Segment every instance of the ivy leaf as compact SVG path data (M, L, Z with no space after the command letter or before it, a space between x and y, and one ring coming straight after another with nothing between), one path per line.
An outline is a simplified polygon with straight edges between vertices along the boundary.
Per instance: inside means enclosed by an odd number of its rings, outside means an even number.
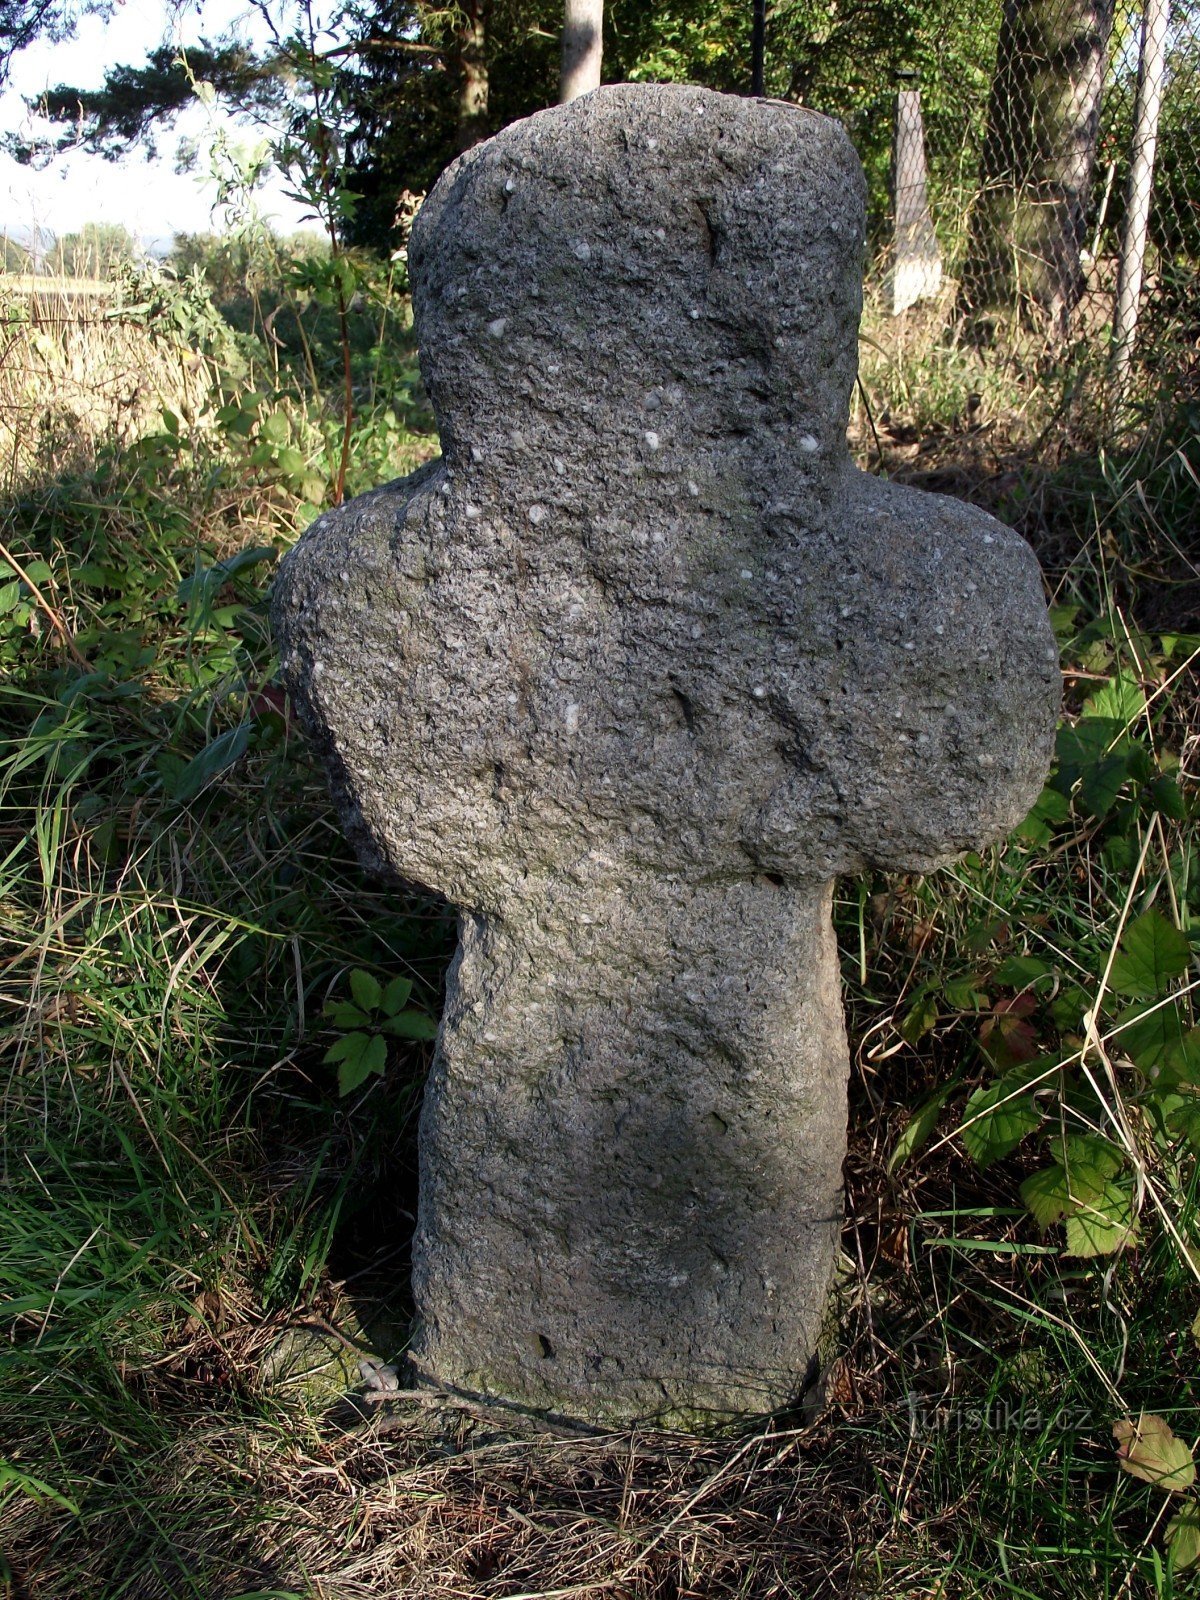
M955 1086L953 1082L943 1087L925 1101L913 1115L899 1136L887 1163L887 1170L889 1174L923 1147L936 1125L939 1113Z
M1094 1193L1082 1194L1085 1181L1084 1173L1071 1173L1071 1188L1078 1205L1066 1216L1066 1239L1065 1254L1082 1259L1111 1255L1136 1243L1138 1231L1133 1209L1133 1195L1128 1188L1111 1180L1103 1180Z
M338 1078L339 1092L343 1097L359 1087L371 1073L382 1074L386 1066L387 1047L385 1039L379 1034L370 1035L360 1032L353 1032L336 1041L325 1056L326 1062L340 1062Z
M1182 1571L1194 1565L1200 1556L1200 1507L1194 1502L1187 1502L1168 1524L1165 1533L1165 1537L1171 1559L1171 1565L1175 1571Z
M1117 1458L1122 1469L1134 1477L1168 1492L1183 1492L1195 1482L1195 1467L1191 1448L1176 1436L1163 1418L1143 1411L1136 1420L1124 1419L1114 1423L1113 1433L1117 1443Z
M1184 934L1152 907L1126 928L1110 970L1110 984L1115 991L1131 997L1153 999L1165 993L1171 982L1188 969L1191 948Z
M381 1001L381 1009L389 1017L394 1016L403 1010L412 994L413 981L403 977L398 977L391 980L383 990Z
M1009 1074L989 1086L976 1090L966 1103L961 1134L967 1153L979 1167L984 1168L1010 1153L1023 1138L1037 1128L1043 1120L1042 1114L1024 1090L1026 1079L1025 1074Z
M364 1011L373 1012L380 1008L382 997L382 989L377 979L369 973L361 969L353 969L349 976L350 987L355 1001Z
M438 1024L436 1020L421 1012L410 1009L388 1018L381 1024L388 1034L398 1037L416 1040L431 1040L437 1038Z

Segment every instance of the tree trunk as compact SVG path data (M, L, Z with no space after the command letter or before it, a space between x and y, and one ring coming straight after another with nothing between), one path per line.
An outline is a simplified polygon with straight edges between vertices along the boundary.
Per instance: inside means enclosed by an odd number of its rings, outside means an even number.
M980 192L974 209L962 278L961 303L969 314L1013 306L1045 328L1050 337L1061 338L1084 286L1080 256L1085 234L1087 195L1096 151L1102 90L1115 0L1005 0L980 167Z
M603 0L566 0L562 44L560 102L564 104L599 86L601 80Z
M491 10L491 0L466 0L463 9L464 20L459 33L459 56L462 75L458 107L457 150L464 151L488 136L488 103L489 87L486 54L487 26Z

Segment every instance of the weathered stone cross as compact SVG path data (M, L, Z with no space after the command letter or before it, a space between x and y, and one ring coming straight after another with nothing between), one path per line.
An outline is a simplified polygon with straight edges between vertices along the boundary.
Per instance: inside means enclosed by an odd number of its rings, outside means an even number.
M460 939L422 1119L414 1358L419 1370L461 1389L602 1422L654 1417L675 1423L775 1408L800 1393L822 1347L841 1218L847 1055L830 910L832 878L867 865L918 872L1003 834L1035 799L1049 760L1059 681L1036 562L1021 538L974 508L865 477L850 465L845 439L860 303L864 187L859 165L839 125L802 109L679 87L616 86L518 123L456 161L422 207L410 259L424 373L444 444L442 459L319 520L284 564L275 612L286 677L329 768L345 824L367 859L461 907Z

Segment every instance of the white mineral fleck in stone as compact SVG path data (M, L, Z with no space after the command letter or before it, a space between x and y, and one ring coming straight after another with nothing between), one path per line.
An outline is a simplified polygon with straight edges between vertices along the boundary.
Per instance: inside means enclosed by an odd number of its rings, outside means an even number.
M798 445L801 450L806 453L814 453L818 451L820 447L819 442L814 435L806 433L801 435L798 440Z
M578 730L580 708L578 703L570 702L565 706L564 717L564 722L568 733L574 733Z
M478 506L468 503L465 507L465 515L470 519L475 519L481 516L481 510Z
M471 461L477 465L483 461L483 453L479 446L473 444L470 448Z
M527 515L529 521L535 526L542 524L545 520L547 516L547 511L545 507L539 504L533 504L528 508Z
M660 438L658 432L651 430L647 430L644 434L644 438L647 445L651 451L657 451L660 447Z
M752 691L755 698L760 700L765 698L767 694L767 690L765 686L761 685L756 685Z
M753 573L751 569L747 568L742 568L740 571L740 577L744 580L749 580L753 578Z
M698 485L690 479L687 483L687 491L690 497L698 497L700 491Z
M494 338L500 339L504 335L508 320L504 317L499 317L488 323L487 328L488 333Z
M573 253L577 259L583 262L589 261L591 254L591 250L589 245L586 241L580 240L575 243L573 247Z

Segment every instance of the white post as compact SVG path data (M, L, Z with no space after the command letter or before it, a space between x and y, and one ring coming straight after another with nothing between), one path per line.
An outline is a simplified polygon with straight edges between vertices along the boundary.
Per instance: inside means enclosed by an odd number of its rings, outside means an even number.
M598 87L601 81L603 0L566 0L562 44L560 102L564 104Z
M1119 404L1125 387L1136 336L1161 103L1170 0L1146 0L1143 20L1131 168L1120 255L1113 334L1112 368L1114 398Z

